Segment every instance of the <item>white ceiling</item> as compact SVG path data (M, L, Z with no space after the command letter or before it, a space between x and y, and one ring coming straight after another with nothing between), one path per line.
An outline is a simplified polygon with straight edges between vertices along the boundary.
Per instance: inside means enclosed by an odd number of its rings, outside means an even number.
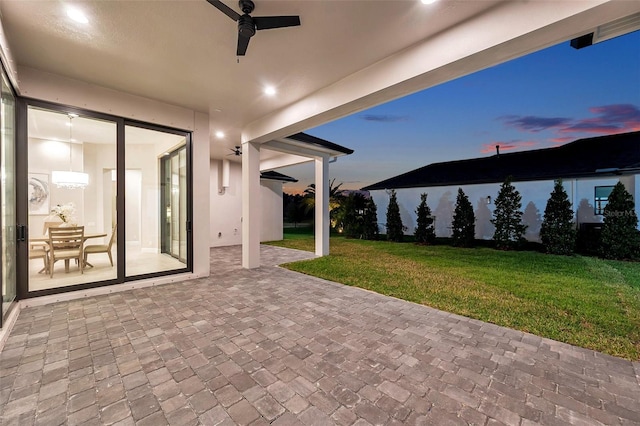
M439 47L419 56L424 62L438 60L456 64L467 47L490 35L495 50L484 60L435 76L436 80L421 81L409 89L414 91L496 63L559 40L598 22L599 16L617 15L616 6L601 9L584 18L567 21L580 11L608 4L618 4L627 9L639 9L633 2L598 0L547 1L541 0L442 0L431 5L424 5L418 0L303 0L294 1L257 0L253 16L300 15L301 27L259 31L252 39L245 57L236 58L236 23L204 0L129 1L1 0L0 8L4 30L17 65L36 69L207 113L210 117L211 133L221 129L227 134L224 140L211 139L211 157L222 158L250 130L259 129L266 117L279 113L286 118L300 105L317 104L321 93L341 94L349 79L390 60L406 58L406 52L419 53L427 41L439 42ZM509 41L529 20L534 30L539 29L540 15L550 22L565 20L549 38L540 37L517 49L501 47L500 41ZM361 109L406 93L406 89L390 93L380 91L356 107ZM82 10L90 20L85 26L66 17L65 7L70 4ZM261 94L264 84L274 85L279 92L274 98ZM462 27L474 29L452 40L447 35ZM327 110L336 109L329 118L336 118L356 109L338 111L329 101ZM236 1L224 0L234 11L239 9ZM348 146L348 141L335 140L340 144ZM376 80L385 79L383 71ZM378 89L371 85L369 94Z
M3 1L0 5L6 35L18 64L211 114L214 127L226 132L229 148L240 142L240 128L274 110L296 101L401 49L492 7L498 0L470 1L445 1L431 5L424 5L416 0L376 1L289 1L257 0L253 16L286 15L301 15L301 27L258 31L251 41L246 56L239 59L235 56L237 31L235 22L203 0L159 1ZM70 3L85 12L90 22L84 26L66 17L65 7ZM264 84L273 84L278 90L277 96L270 98L262 94ZM227 5L238 11L237 1L225 0Z

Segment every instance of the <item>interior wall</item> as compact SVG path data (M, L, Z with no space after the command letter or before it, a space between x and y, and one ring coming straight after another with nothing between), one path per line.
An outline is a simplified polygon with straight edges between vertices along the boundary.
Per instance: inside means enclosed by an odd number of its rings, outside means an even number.
M19 67L18 71L20 78L20 94L32 98L86 109L151 123L192 131L193 200L195 204L193 210L193 272L199 276L209 276L209 228L210 220L208 200L210 196L209 185L210 179L209 164L210 152L209 148L210 144L209 118L207 114L133 95L28 68ZM157 162L157 153L152 158ZM96 178L95 173L90 178ZM131 155L126 158L132 160ZM142 200L143 204L148 201Z
M76 218L79 223L85 223L84 198L84 191L58 188L51 181L51 172L54 170L69 170L69 144L55 141L44 140L35 138L29 138L28 145L29 154L28 165L28 173L47 174L49 183L49 211L54 208L58 204L62 205L72 202L76 208ZM49 212L45 214L29 214L29 229L31 235L42 235L45 219L49 216ZM79 144L72 144L74 163L74 170L79 170L82 153L82 146Z

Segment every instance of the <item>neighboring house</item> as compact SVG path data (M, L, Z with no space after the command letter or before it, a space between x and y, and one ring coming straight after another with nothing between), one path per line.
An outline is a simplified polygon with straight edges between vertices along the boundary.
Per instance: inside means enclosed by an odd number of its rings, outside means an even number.
M491 239L494 231L491 221L495 199L506 176L512 176L514 185L522 196L523 221L528 227L525 237L531 241L537 241L547 201L553 188L554 180L560 178L573 205L577 225L601 222L609 193L619 180L636 199L635 214L640 215L640 131L622 134L582 139L559 147L495 155L488 157L430 164L426 166L363 188L370 192L378 208L379 216L383 218L388 205L388 190L396 190L402 218L408 234L413 233L416 225L416 209L422 193L428 193L427 202L435 218L436 235L440 237L450 237L452 220L458 188L462 188L474 206L476 218L476 239Z

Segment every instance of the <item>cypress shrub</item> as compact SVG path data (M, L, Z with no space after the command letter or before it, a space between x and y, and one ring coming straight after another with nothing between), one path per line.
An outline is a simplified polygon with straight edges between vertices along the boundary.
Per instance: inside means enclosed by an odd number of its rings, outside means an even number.
M415 241L419 244L433 244L436 237L434 227L434 221L429 207L426 202L428 194L424 193L420 195L421 201L416 210L417 218L417 226L414 233Z
M575 225L573 219L574 214L567 193L562 185L562 181L559 179L554 182L554 188L550 195L545 208L544 216L540 231L540 238L546 252L551 254L570 255L574 253L576 242L576 234Z
M505 180L501 187L498 195L495 200L495 208L491 222L495 227L493 239L498 249L512 249L521 248L524 242L524 234L527 227L522 223L521 196L512 184L510 175Z
M362 238L369 240L377 240L379 237L379 231L377 215L377 208L375 203L372 198L369 198L366 203L365 206L363 225L363 233Z
M475 217L473 207L467 196L461 188L459 188L456 202L452 224L452 237L454 246L467 247L472 247L475 242Z
M406 229L403 225L398 204L395 190L391 190L389 203L386 215L386 225L387 239L390 241L401 242L404 237L404 230Z
M622 183L618 182L614 187L608 198L608 202L603 211L604 218L601 236L601 241L600 252L601 256L610 259L638 259L640 256L640 234L637 228L638 224L638 220L632 195L626 189Z

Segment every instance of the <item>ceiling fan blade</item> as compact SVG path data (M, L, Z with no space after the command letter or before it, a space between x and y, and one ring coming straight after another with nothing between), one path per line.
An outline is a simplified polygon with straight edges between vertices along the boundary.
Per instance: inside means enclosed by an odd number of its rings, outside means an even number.
M223 3L219 0L207 0L210 4L228 16L235 21L239 21L240 15L232 9Z
M254 22L257 30L270 29L280 28L284 27L299 26L300 24L300 16L269 16L267 17L253 17Z
M244 56L247 50L250 38L244 36L240 34L238 34L237 55L238 56Z

